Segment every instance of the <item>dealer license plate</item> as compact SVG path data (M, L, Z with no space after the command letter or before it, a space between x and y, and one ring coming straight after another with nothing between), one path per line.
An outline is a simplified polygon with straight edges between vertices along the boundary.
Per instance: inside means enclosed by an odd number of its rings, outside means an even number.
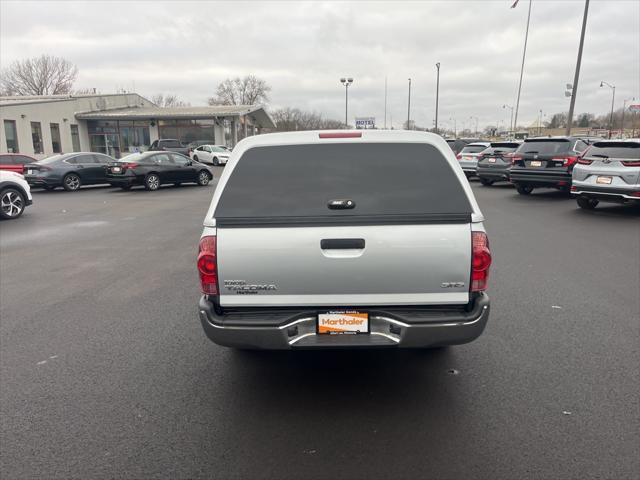
M496 161L496 159L494 158L489 158L488 161L490 163L495 163Z
M530 164L531 167L540 167L542 166L542 162L540 161L531 161Z
M28 169L27 172L27 174L32 175L34 172L34 170L32 169Z
M122 171L121 167L112 167L112 172L115 173L120 173Z
M369 333L369 314L365 312L346 310L338 310L318 313L317 324L317 334L364 334Z
M611 184L612 182L612 177L608 176L598 176L596 180L596 183L599 184Z

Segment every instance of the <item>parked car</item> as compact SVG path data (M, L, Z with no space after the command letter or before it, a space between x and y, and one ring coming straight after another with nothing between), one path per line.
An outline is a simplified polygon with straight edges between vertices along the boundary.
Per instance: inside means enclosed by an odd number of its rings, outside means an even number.
M574 137L542 137L525 139L521 146L513 154L510 175L511 182L515 185L518 193L522 195L529 195L534 189L539 187L556 188L568 193L570 189L573 169L580 155L587 149L588 145L581 139Z
M614 141L601 141L593 144L578 161L578 163L573 170L571 193L575 195L578 205L585 209L594 209L600 201L620 203L640 203L640 140L616 140Z
M469 178L477 175L478 159L482 153L486 151L490 146L490 142L474 142L466 145L456 156L462 169L467 177Z
M24 169L24 165L28 163L34 162L37 160L29 156L23 154L7 153L2 153L0 156L0 170L11 171L21 174L23 174Z
M80 153L57 154L36 162L25 164L25 180L33 187L39 187L51 190L61 186L68 191L75 191L84 185L108 184L105 167L116 160L111 157L103 154L90 152L78 152Z
M464 147L470 143L478 142L481 139L459 138L454 139L446 139L447 143L454 152L457 155Z
M32 204L32 196L30 190L29 184L25 181L23 176L15 172L0 170L0 218L5 219L14 219L20 217L26 207Z
M199 316L207 336L218 344L241 348L290 349L352 347L431 347L471 342L483 332L489 316L489 299L486 292L491 255L481 213L470 186L451 149L439 135L410 131L343 131L314 131L268 134L245 138L237 145L214 194L199 245L197 264L203 295L199 302Z
M206 165L192 160L180 154L171 152L148 152L135 153L113 162L107 168L107 179L111 185L127 190L136 185L142 185L148 190L157 190L162 184L173 184L177 186L183 183L196 183L201 186L207 186L213 177L212 169Z
M477 170L477 174L482 185L488 186L497 181L509 181L509 173L511 166L511 154L520 146L520 142L514 141L503 141L501 142L492 142L489 148L484 151L478 158Z
M189 150L188 146L183 145L179 140L175 139L161 139L159 140L155 140L151 145L148 151L169 151L182 154L188 156L189 154Z
M193 151L191 152L190 156L193 160L217 166L226 164L231 153L231 152L222 146L216 145L203 145L198 147Z

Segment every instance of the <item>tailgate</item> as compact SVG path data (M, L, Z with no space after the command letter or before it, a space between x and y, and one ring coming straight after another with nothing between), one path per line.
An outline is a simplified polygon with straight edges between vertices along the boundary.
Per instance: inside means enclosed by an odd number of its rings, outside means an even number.
M218 228L218 263L221 306L305 305L310 306L464 304L468 302L471 255L471 232L469 224L428 224L422 225L349 226L262 228Z

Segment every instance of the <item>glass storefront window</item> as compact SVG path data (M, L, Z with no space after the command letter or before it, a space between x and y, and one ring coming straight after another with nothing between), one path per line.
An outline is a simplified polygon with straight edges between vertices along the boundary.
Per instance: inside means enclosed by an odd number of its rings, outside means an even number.
M62 153L61 145L60 130L58 123L51 123L50 128L52 144L52 149L53 153Z
M34 154L40 154L44 153L43 148L42 135L41 126L40 122L31 122L31 126L32 142L33 146Z
M7 153L19 153L18 142L16 127L16 122L13 120L4 120L4 128L6 141Z
M215 121L212 119L202 119L200 120L161 120L158 122L159 136L160 139L178 139L184 144L199 140L215 143L215 135L214 131Z
M72 124L70 127L72 144L72 148L74 152L78 152L81 151L78 125Z

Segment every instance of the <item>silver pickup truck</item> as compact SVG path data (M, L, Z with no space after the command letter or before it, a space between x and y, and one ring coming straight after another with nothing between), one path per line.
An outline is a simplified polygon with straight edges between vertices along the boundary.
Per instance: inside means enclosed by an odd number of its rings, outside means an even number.
M376 347L434 347L471 342L482 333L489 318L490 305L486 291L491 257L482 214L455 155L440 136L422 132L369 130L329 132L310 131L261 135L242 140L234 150L216 188L200 241L197 263L203 295L199 302L199 317L207 336L217 344L244 349L298 349Z

